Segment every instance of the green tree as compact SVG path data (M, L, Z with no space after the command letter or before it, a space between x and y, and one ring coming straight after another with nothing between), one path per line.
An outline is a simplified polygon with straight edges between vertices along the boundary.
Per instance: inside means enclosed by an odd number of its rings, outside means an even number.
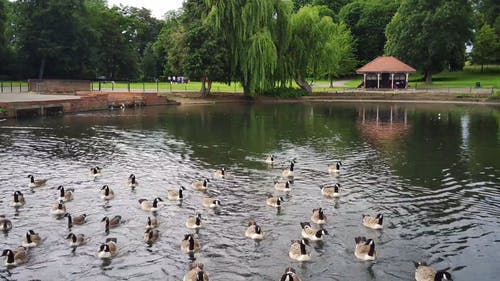
M465 44L471 37L471 15L472 13L470 3L466 1L456 0L404 0L401 4L391 21L386 28L386 33L387 41L385 46L385 50L387 54L395 56L416 67L424 73L426 83L432 83L432 74L442 71L454 58L457 54L458 49L461 53L465 52Z
M166 77L174 75L180 71L182 71L175 66L175 59L177 54L179 50L176 49L179 44L175 40L179 36L175 36L181 27L180 18L181 14L177 11L168 11L165 16L165 20L162 28L156 40L152 46L155 56L159 59L159 63L162 71L158 73L163 73L163 79L166 80Z
M188 76L192 79L199 79L202 83L201 93L205 94L209 94L211 89L212 81L226 82L230 83L230 71L228 51L221 35L217 33L203 20L207 15L209 11L204 0L186 0L183 6L183 14L181 17L181 22L183 27L183 31L185 48L185 53L183 64L184 74Z
M86 47L88 40L85 21L86 15L83 0L33 0L31 1L18 1L13 3L15 16L14 26L16 51L27 67L25 76L31 77L38 73L38 78L49 77L78 77L85 72L84 65L89 53Z
M8 2L4 0L0 0L0 73L5 73L6 69L4 69L9 63L8 64L7 43L6 33L7 13L7 8ZM2 79L1 76L0 79Z
M252 1L230 0L205 0L211 10L209 18L227 42L229 51L232 77L238 78L244 89L245 95L256 95L274 87L278 67L278 59L286 49L289 37L289 30L288 19L292 9L291 2L278 0L258 0Z
M330 35L330 39L325 44L326 60L323 62L326 67L326 73L330 81L330 87L333 87L333 80L338 77L352 73L354 68L358 63L354 54L356 46L355 40L350 31L344 23L334 24L334 30Z
M499 60L500 54L500 37L496 34L494 29L488 24L484 24L475 34L475 37L472 52L472 59L474 63L481 65L481 73L483 70L484 64L493 63Z
M347 24L357 42L358 46L356 53L357 58L361 64L365 64L370 61L375 57L383 55L384 51L384 46L386 41L385 32L385 27L391 20L399 5L399 0L374 0L370 1L364 0L356 0L344 6L339 13L339 19Z

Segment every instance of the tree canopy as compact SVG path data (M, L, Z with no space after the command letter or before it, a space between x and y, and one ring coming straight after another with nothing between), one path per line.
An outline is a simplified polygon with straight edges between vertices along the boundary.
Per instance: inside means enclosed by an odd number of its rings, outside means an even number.
M391 21L386 28L387 41L385 46L385 50L387 54L396 56L423 71L427 83L432 83L432 73L437 73L449 66L450 62L455 63L456 55L464 55L466 42L472 38L472 10L467 1L455 0L404 0L401 4Z

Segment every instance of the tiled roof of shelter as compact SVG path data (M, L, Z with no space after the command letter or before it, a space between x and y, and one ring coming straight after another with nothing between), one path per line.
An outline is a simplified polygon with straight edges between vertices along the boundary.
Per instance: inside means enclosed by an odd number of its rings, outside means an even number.
M376 58L362 67L355 71L359 74L368 73L413 73L417 71L410 66L402 62L396 58L392 56L381 56Z

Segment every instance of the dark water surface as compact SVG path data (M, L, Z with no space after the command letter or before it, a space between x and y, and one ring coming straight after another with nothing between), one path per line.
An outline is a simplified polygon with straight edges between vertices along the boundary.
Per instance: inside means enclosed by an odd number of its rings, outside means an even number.
M0 238L3 249L19 246L28 228L44 236L42 245L30 251L30 261L25 265L0 271L1 280L182 280L191 257L179 251L183 234L194 232L184 226L187 216L201 211L206 226L197 233L203 248L194 258L203 263L212 280L278 280L286 266L294 266L303 280L414 280L414 260L428 261L437 269L449 268L455 280L498 280L500 253L500 109L480 106L393 104L324 104L241 105L235 104L146 108L142 110L109 111L33 120L10 120L0 123L0 200L0 212L13 221L14 229ZM330 234L323 243L311 243L312 261L303 263L291 261L288 256L290 240L300 238L300 222L310 221L312 208L324 207L329 220L324 227ZM57 201L57 185L75 189L75 200L66 204L69 212L75 215L87 213L88 222L71 230L91 237L88 244L71 251L65 238L69 232L65 220L49 215L50 206ZM143 242L144 227L148 213L140 209L137 199L158 197L166 199L158 213L161 237L152 247ZM266 205L267 193L277 194L272 185L293 157L297 160L293 188L280 211ZM354 236L362 236L375 239L378 258L375 262L360 262L354 256ZM222 207L216 212L203 208L199 202L204 194L190 189L191 182L205 177L212 178L207 194L221 199ZM96 257L97 248L108 237L117 237L120 254L105 264ZM256 219L266 232L264 241L257 243L243 236L249 219ZM385 214L384 229L378 232L361 226L361 214ZM337 200L322 198L319 185L340 183L342 196ZM101 218L120 214L126 222L106 236ZM176 189L181 185L188 187L181 206L166 200L167 191ZM106 183L116 192L116 198L106 205L99 197L99 188ZM32 191L28 188L27 174L49 179L47 185ZM25 193L26 205L17 210L10 206L15 189ZM337 159L343 162L343 171L337 176L328 174L326 167ZM103 175L94 181L89 175L89 168L95 165L104 166ZM127 176L135 173L140 184L134 192L127 187ZM230 175L225 179L213 179L213 172L224 165ZM275 154L279 163L271 168L262 161L269 154Z

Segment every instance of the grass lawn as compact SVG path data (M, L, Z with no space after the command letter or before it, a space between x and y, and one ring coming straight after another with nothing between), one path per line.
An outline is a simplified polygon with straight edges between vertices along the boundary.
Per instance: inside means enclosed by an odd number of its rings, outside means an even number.
M171 84L168 82L159 82L158 84L154 82L130 82L130 90L137 90L156 91L157 89L162 92L175 91L199 91L201 88L201 82L195 81L183 84L179 84L175 83ZM215 92L243 92L242 88L239 83L231 83L231 85L226 85L228 84L213 82L211 90ZM115 82L114 85L110 82L101 82L101 89L105 89L108 90L113 88L116 90L128 90L128 82ZM93 81L93 89L97 90L99 86L99 82Z

